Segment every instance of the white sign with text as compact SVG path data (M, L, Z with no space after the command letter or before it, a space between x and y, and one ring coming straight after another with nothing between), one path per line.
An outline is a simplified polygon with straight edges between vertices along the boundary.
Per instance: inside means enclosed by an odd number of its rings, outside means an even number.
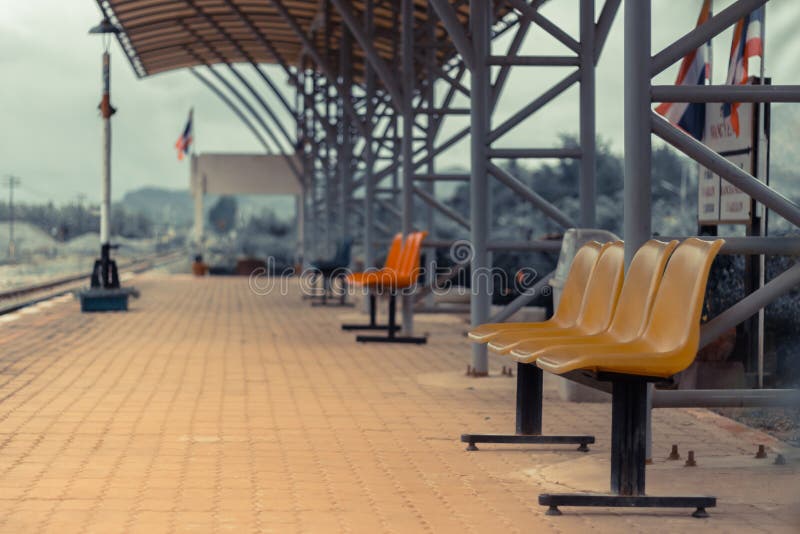
M752 103L741 103L735 112L738 116L739 130L737 134L730 119L725 117L723 104L710 103L706 105L706 122L704 136L704 144L750 174L755 174L755 161L754 108ZM751 198L739 189L705 168L701 166L698 191L698 219L701 224L734 223L749 223L751 219Z

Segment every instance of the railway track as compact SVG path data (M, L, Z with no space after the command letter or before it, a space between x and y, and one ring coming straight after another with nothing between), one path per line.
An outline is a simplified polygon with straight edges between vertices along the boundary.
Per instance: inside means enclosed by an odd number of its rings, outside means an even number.
M11 313L21 309L71 292L86 286L92 272L84 272L58 277L36 284L0 291L0 315ZM141 273L155 268L175 262L185 257L185 251L171 251L138 258L119 264L120 275Z

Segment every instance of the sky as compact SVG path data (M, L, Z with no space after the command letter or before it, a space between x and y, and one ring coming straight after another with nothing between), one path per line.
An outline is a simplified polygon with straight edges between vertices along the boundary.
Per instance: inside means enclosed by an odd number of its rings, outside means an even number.
M91 201L99 198L102 126L97 107L100 97L101 39L86 32L100 20L100 11L93 0L0 0L0 176L12 174L23 179L18 198L24 201L72 202L83 196ZM180 70L138 80L116 42L112 44L112 104L119 110L113 119L113 198L118 199L127 191L146 186L188 189L189 162L178 162L173 145L184 125L189 108L194 107L196 145L200 152L260 152L263 148L222 102L188 73ZM623 8L618 15L597 70L597 133L617 152L622 152L623 126ZM799 84L800 37L796 31L800 18L800 2L793 0L772 0L767 6L766 68L774 83ZM573 88L500 140L499 146L544 147L557 145L559 134L578 132L577 87ZM510 78L493 120L496 125L569 72L561 69L517 67ZM694 27L702 0L653 0L653 53ZM552 0L544 9L543 13L577 37L577 0ZM529 32L522 54L566 53L562 46L538 28ZM714 40L714 82L724 83L731 34L729 30ZM436 161L441 168L463 164L468 155L468 143L460 143ZM677 72L677 64L655 79L655 83L672 84ZM457 118L441 132L443 137L460 128L467 118ZM289 95L284 76L278 68L267 68ZM715 0L715 13L730 5L731 0ZM503 53L507 40L495 43L494 53ZM597 14L603 3L597 0Z

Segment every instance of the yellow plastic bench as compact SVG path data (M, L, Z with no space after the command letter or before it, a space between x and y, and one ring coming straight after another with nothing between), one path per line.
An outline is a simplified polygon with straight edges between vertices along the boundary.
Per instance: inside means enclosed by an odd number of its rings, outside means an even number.
M583 245L578 251L574 257L563 288L558 308L550 319L546 321L533 323L485 323L474 328L467 334L470 340L477 343L486 343L502 333L522 329L537 329L566 328L573 325L579 313L586 286L602 250L612 244L609 243L602 245L594 240Z
M605 331L608 327L615 310L622 285L624 272L624 247L622 242L614 242L604 247L591 274L585 290L576 321L569 327L536 330L524 327L506 330L493 337L488 343L490 350L505 355L522 342L533 338L544 341L550 338L594 335Z
M694 517L707 517L706 508L716 506L716 498L703 496L649 496L645 494L645 466L647 406L647 386L649 382L661 382L686 368L693 362L699 345L700 319L706 286L711 264L725 241L719 239L712 242L691 238L684 241L671 256L654 300L650 319L639 337L624 343L586 343L575 345L552 346L545 349L535 362L541 369L567 377L579 373L612 384L611 494L541 494L538 503L549 507L548 515L560 515L559 506L646 507L695 508Z
M565 283L561 299L553 317L549 320L537 323L502 323L481 325L469 333L472 341L494 343L507 337L521 335L523 339L532 336L544 336L575 331L576 320L580 317L586 294L605 293L609 301L609 316L613 311L622 277L624 251L620 242L601 244L591 241L579 249L573 261ZM594 437L589 435L542 435L542 372L535 365L517 364L516 420L516 434L462 434L461 441L468 444L467 451L478 450L475 443L538 444L579 444L578 451L588 452L588 444L594 443Z
M589 342L594 344L630 342L641 335L649 318L654 298L660 285L667 262L678 244L677 240L666 242L651 239L637 251L632 260L625 278L609 328L588 337L583 336L534 338L519 343L510 352L510 356L520 363L534 363L540 354L548 347L556 345L577 345ZM595 301L595 296L587 295L587 307L596 307L588 303ZM608 310L608 306L604 304L599 307L602 314Z

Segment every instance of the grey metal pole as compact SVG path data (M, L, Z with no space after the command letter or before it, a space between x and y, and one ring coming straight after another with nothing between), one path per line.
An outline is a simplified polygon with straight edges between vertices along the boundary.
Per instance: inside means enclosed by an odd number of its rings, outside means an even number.
M581 227L586 228L594 227L596 223L596 156L595 75L594 47L595 41L595 5L594 0L581 0L580 7L580 39L581 43L580 62L580 122L581 168L579 196L580 208L580 214L579 219Z
M625 265L629 265L635 253L651 236L651 128L650 124L651 0L626 0L624 18L624 187L624 217ZM648 401L645 452L648 459L652 458L652 441L651 414L653 386L648 388Z
M305 248L305 232L306 222L305 203L306 189L304 186L301 193L295 197L295 208L297 227L296 262L300 264L302 270L302 265L304 260Z
M636 250L651 237L651 161L650 88L651 0L626 0L624 23L625 36L624 49L624 149L624 232L626 265L629 264Z
M325 199L326 220L325 237L325 247L324 251L326 255L332 241L336 235L336 220L335 207L336 193L334 185L336 172L333 168L333 150L334 148L332 140L327 140L325 144L324 173L325 185L324 189ZM324 90L324 98L323 102L325 111L324 115L327 122L331 122L333 99L330 89L330 81L326 79L323 86Z
M375 191L374 175L375 157L373 143L373 137L375 125L374 117L375 107L375 74L371 65L365 61L365 75L367 127L365 140L364 154L366 165L365 172L364 213L364 267L368 269L375 267L374 248L374 213ZM365 0L364 22L368 38L372 39L374 31L374 0Z
M489 253L487 248L490 226L489 186L487 148L490 123L489 111L490 97L490 72L486 63L490 53L490 31L492 2L480 2L472 1L470 5L470 22L474 52L474 68L471 73L471 170L470 193L470 219L472 248L471 271L472 276L470 306L472 327L488 321L491 306L490 279L486 272L490 267ZM486 344L472 344L472 368L477 376L488 376L488 356Z
M653 408L698 407L773 407L777 406L796 407L800 404L800 390L796 389L725 389L721 390L659 390L654 392Z
M402 8L401 48L403 84L402 95L403 100L401 108L403 113L402 156L402 209L403 213L402 230L406 236L413 231L414 174L413 155L413 123L414 119L413 100L413 94L415 83L414 56L414 31L415 25L413 0L402 0ZM403 294L402 318L403 332L406 335L413 335L413 300L411 295Z
M346 113L342 113L341 120L342 137L337 155L339 170L341 233L341 239L349 238L351 233L350 224L350 205L352 174L353 169L352 162L352 137L350 116ZM352 101L353 70L352 65L352 37L347 28L343 27L340 46L340 70L342 81L340 99ZM368 124L366 130L370 130L372 126Z
M426 83L424 96L428 110L432 109L436 106L434 85L436 78L435 72L437 48L435 47L436 35L435 31L437 18L433 8L433 3L429 3L425 31L425 43L426 47L425 64L426 71L425 75ZM430 247L426 249L425 277L427 286L432 289L436 284L436 248ZM426 153L430 153L434 150L435 139L436 121L434 116L426 115ZM433 240L437 238L435 225L436 221L433 207L426 204L425 217L425 226L429 233L428 239ZM436 184L433 180L422 186L434 199L436 195ZM435 307L435 296L434 291L430 291L424 300L428 309ZM435 175L435 159L431 159L427 166L427 172L431 175Z

